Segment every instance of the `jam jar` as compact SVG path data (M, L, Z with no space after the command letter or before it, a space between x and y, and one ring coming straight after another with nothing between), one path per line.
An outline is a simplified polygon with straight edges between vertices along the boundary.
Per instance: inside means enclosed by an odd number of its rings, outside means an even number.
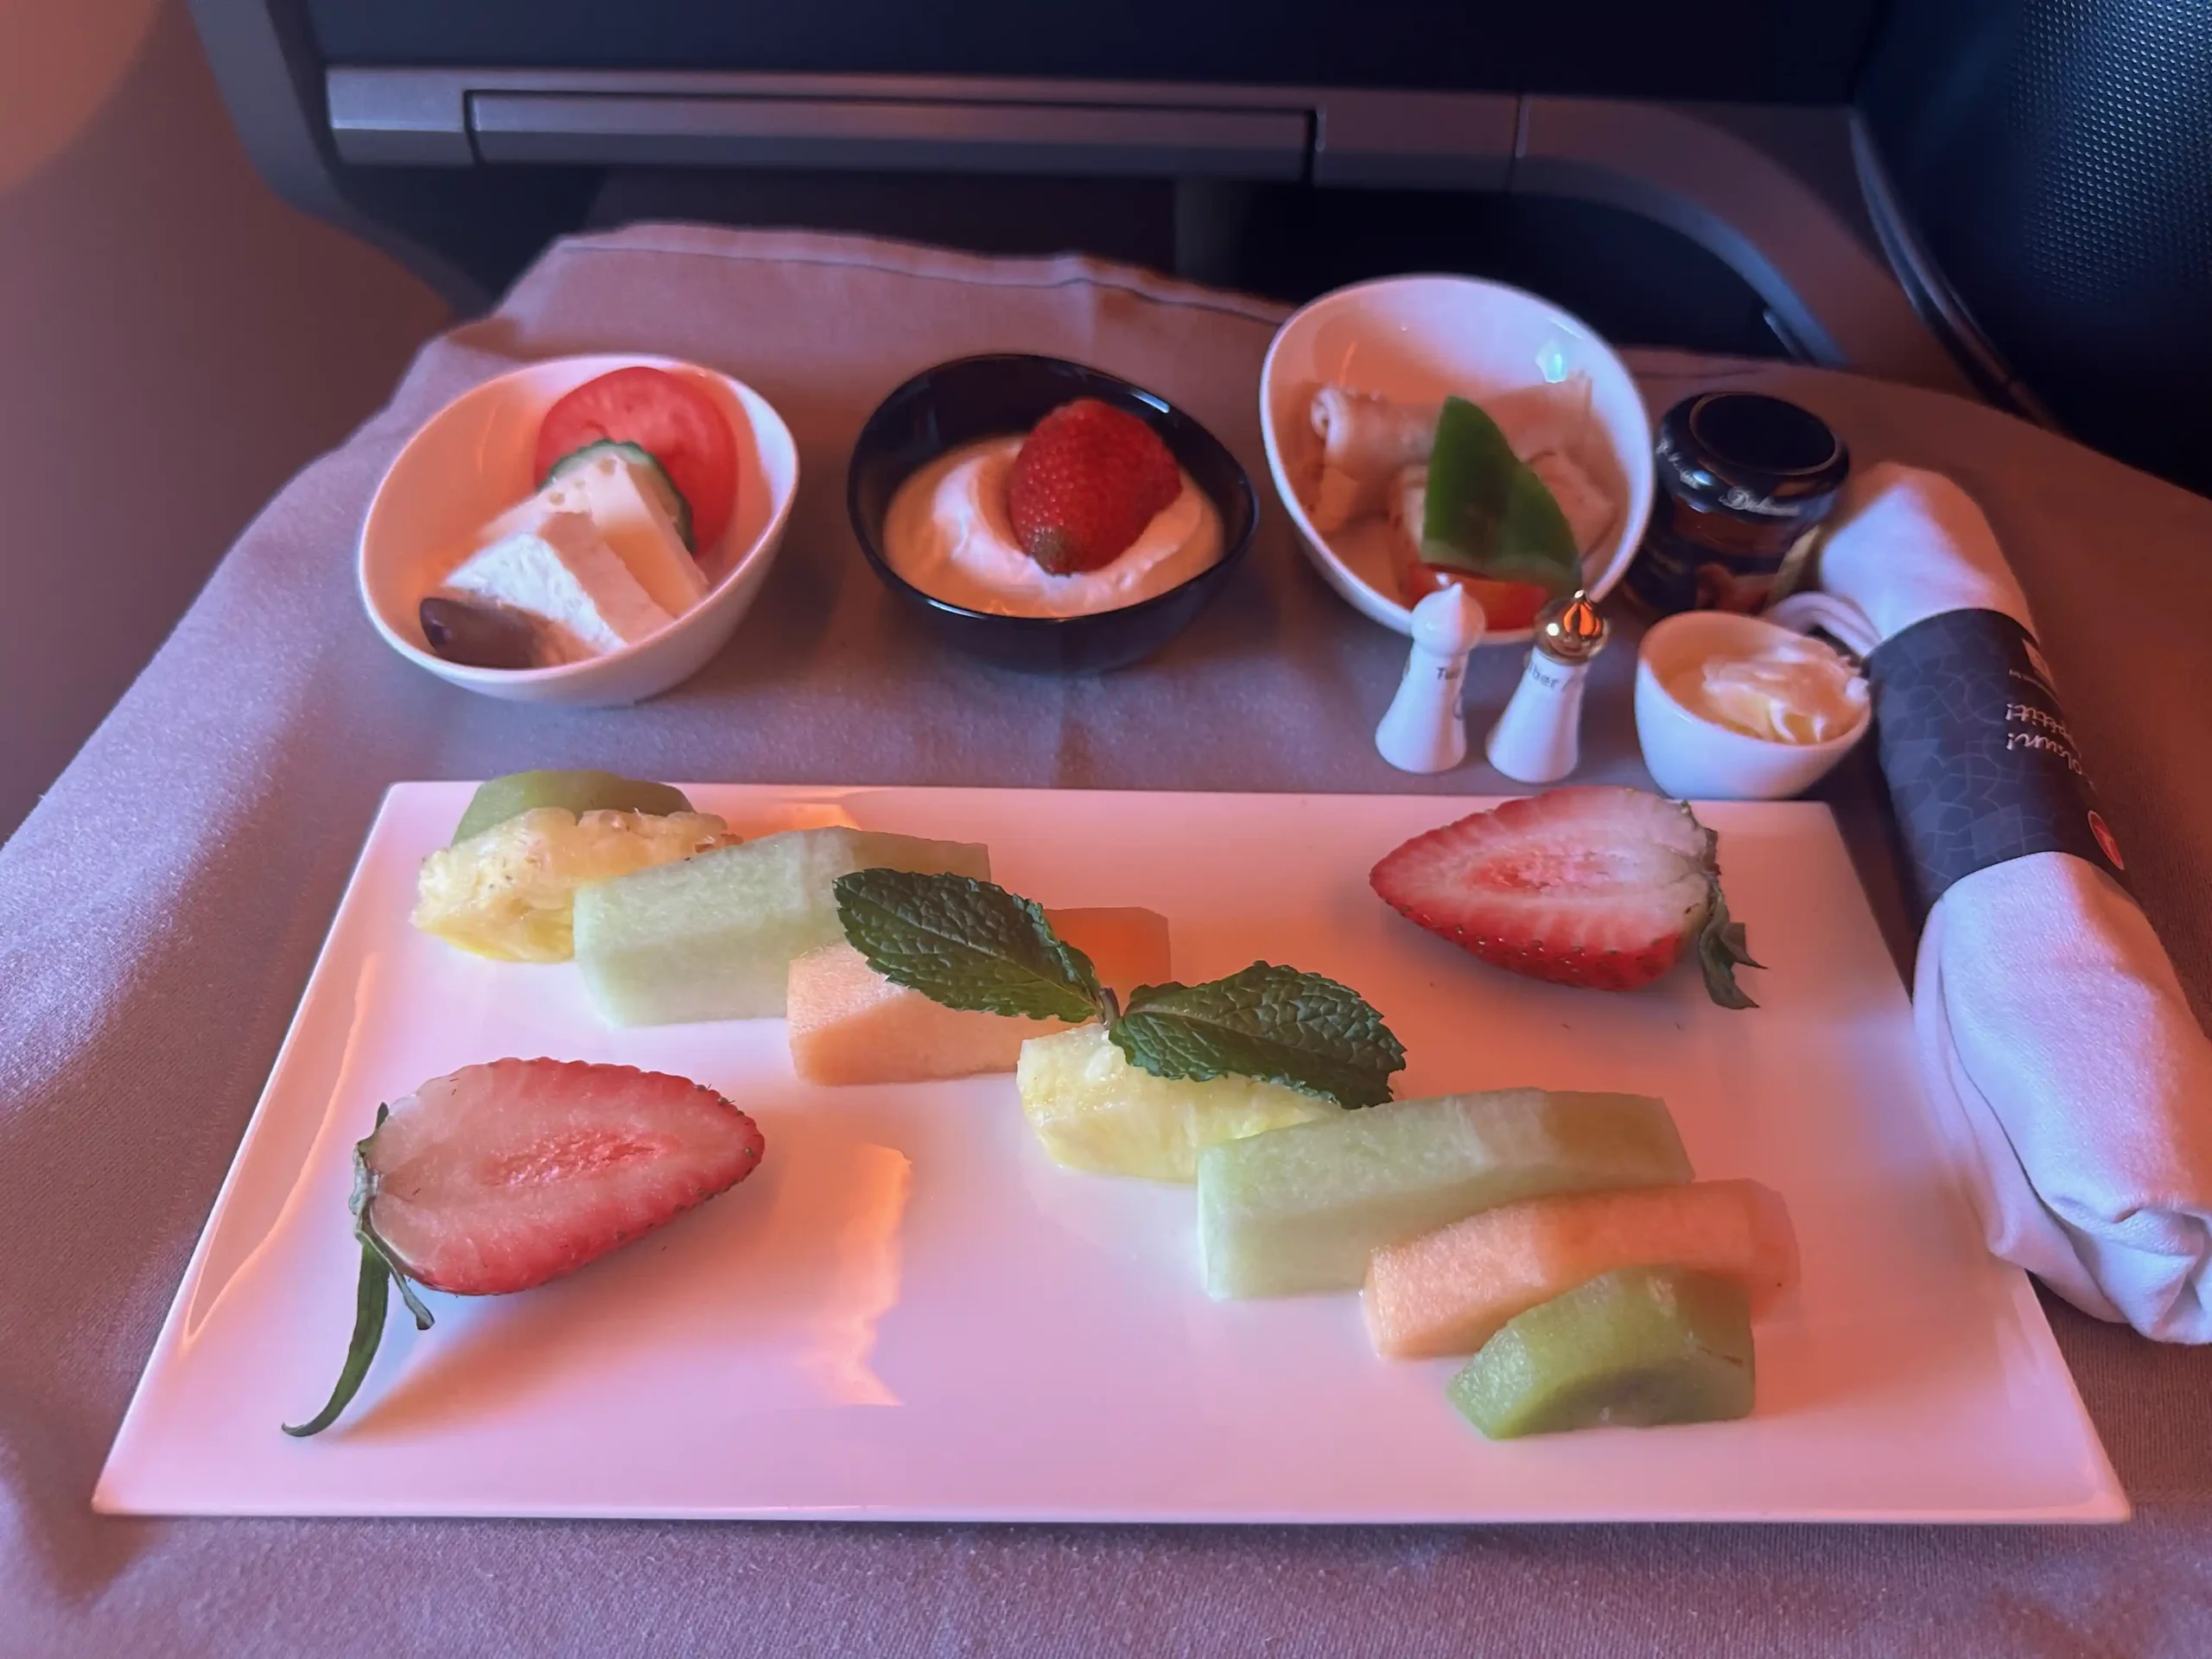
M1692 396L1669 409L1661 422L1656 448L1657 491L1648 531L1625 578L1626 589L1645 608L1660 615L1698 608L1754 613L1789 591L1849 472L1847 447L1817 416L1785 400L1755 393L1715 391Z

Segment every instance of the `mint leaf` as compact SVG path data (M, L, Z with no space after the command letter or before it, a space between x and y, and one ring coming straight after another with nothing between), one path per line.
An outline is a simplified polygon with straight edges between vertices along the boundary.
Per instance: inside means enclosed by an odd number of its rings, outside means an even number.
M1463 397L1445 399L1428 468L1421 557L1429 563L1467 569L1489 579L1535 583L1561 594L1573 591L1582 582L1580 553L1568 522L1547 485L1516 455L1501 429L1484 410Z
M1374 1008L1350 988L1321 976L1258 962L1238 974L1192 988L1176 984L1138 988L1110 1032L1111 1039L1133 1064L1160 1077L1205 1080L1232 1073L1300 1089L1350 1109L1376 1104L1390 1098L1389 1077L1404 1065L1404 1049Z
M1106 999L1088 957L1058 938L1039 906L994 885L963 876L871 868L839 877L833 885L840 920L847 938L877 972L952 1009L1081 1022L1096 1018Z

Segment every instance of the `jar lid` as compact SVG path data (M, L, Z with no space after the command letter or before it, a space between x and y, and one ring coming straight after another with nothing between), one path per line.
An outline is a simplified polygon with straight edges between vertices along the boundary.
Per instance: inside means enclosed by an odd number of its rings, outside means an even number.
M1695 394L1670 408L1661 422L1656 452L1663 486L1693 505L1756 522L1822 517L1849 473L1847 448L1817 416L1786 400L1756 393L1721 391Z

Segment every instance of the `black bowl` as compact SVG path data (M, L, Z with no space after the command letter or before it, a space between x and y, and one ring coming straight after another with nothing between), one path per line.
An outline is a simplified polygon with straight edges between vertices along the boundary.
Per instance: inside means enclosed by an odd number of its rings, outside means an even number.
M895 390L871 416L856 441L848 474L848 507L852 526L868 561L887 586L912 606L942 639L979 658L1018 671L1068 674L1100 672L1128 665L1154 652L1180 631L1220 592L1249 549L1258 516L1251 481L1231 454L1199 423L1154 394L1103 372L1055 358L1001 353L960 359L926 370ZM1223 519L1224 553L1216 563L1165 593L1118 609L1067 618L1014 617L975 610L929 595L893 571L880 546L882 527L895 490L915 471L947 451L979 440L1027 431L1054 408L1081 396L1096 398L1145 419L1213 504Z

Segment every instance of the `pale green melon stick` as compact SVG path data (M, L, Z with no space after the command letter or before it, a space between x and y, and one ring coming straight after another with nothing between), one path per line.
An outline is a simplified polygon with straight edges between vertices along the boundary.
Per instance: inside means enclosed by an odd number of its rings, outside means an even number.
M1360 1287L1370 1252L1503 1203L1562 1192L1669 1185L1693 1179L1691 1166L1664 1102L1650 1096L1520 1089L1393 1103L1207 1147L1198 1160L1198 1228L1205 1287L1217 1299L1271 1296Z
M781 833L585 887L575 896L575 957L594 1004L609 1023L624 1026L779 1016L785 1014L789 963L795 957L842 939L832 886L837 877L871 867L989 878L987 848L835 827Z

